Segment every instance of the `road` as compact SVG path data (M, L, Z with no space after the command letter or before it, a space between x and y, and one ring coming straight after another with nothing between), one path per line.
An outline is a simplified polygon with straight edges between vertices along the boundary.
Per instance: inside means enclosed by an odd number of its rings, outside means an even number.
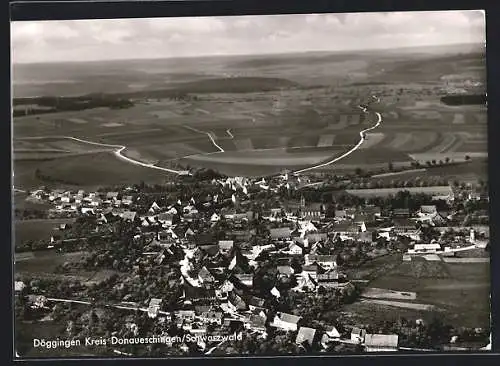
M366 138L365 136L366 132L370 131L378 127L382 122L382 117L380 113L376 112L375 113L377 116L377 121L375 125L369 128L363 130L359 132L360 138L359 142L353 147L345 153L340 156L333 159L324 163L316 165L296 171L292 174L297 175L304 172L319 168L324 167L337 162L345 158L351 154L358 149L362 145ZM366 107L359 106L363 111L364 113L368 113ZM377 104L380 100L377 96L373 96L374 100L375 98Z
M166 168L156 166L152 164L143 163L143 162L129 158L122 153L126 148L126 146L120 145L108 144L90 141L70 136L42 136L38 137L23 137L22 140L33 140L50 138L67 139L79 142L97 146L108 147L114 149L115 156L122 160L135 165L167 172L176 174L180 174L182 171Z
M225 150L215 142L215 140L212 134L209 132L202 131L192 127L188 126L183 126L186 128L193 131L198 133L205 134L208 136L212 143L219 151L220 152L225 152ZM229 130L227 130L228 134L230 133Z

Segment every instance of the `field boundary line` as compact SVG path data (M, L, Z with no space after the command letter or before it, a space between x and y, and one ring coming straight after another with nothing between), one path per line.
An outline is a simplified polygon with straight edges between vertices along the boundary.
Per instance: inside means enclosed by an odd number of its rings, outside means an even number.
M182 173L182 171L166 168L156 166L152 164L143 163L143 162L132 159L122 154L122 153L126 148L126 146L120 145L110 144L95 142L83 139L70 136L39 136L35 137L25 137L21 139L31 140L52 138L61 139L67 139L79 142L98 146L109 147L115 149L114 154L116 157L122 160L135 165L142 166L147 168L154 169L171 173L180 174Z

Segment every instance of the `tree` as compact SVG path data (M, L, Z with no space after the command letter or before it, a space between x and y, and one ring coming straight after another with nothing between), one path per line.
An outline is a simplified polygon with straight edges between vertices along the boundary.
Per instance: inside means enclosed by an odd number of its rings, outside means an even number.
M388 164L388 169L389 171L393 171L393 167L394 169L393 165L393 164L394 163L390 162Z
M469 161L470 160L470 156L468 155L466 155L465 158L466 161Z
M446 156L445 161L447 164L450 162L450 158L448 157L447 158Z

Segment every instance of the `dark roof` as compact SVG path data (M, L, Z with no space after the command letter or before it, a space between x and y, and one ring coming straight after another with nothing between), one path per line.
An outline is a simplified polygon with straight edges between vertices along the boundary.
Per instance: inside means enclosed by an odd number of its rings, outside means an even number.
M286 227L281 227L283 228L274 228L270 229L270 234L271 238L277 239L280 238L286 238L290 237L291 233L292 232L290 228Z
M355 335L362 336L366 334L366 331L363 329L357 328L359 327L354 327L351 332L351 334Z
M335 255L324 255L310 254L308 257L310 261L325 262L335 262L337 258L336 257Z
M202 267L198 274L198 276L202 278L205 281L213 281L214 279L213 275L210 272L206 267Z
M228 301L239 310L245 310L247 306L244 300L238 295L233 291L228 294Z
M249 318L249 322L251 325L252 326L256 328L265 328L266 321L267 320L262 317L258 315L252 314Z
M259 307L263 307L265 303L265 301L264 299L253 296L251 296L248 300L248 304L254 306Z
M222 319L223 315L223 313L221 312L208 311L201 314L201 317L208 319Z
M294 273L293 269L288 265L283 265L285 266L277 266L277 269L280 274L283 274L290 275Z

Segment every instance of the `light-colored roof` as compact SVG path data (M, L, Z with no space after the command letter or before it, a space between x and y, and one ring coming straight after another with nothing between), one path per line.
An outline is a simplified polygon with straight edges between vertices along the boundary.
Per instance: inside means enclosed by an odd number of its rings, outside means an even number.
M297 324L301 318L301 317L286 313L277 313L277 316L281 321L294 324Z
M301 327L298 332L296 339L296 343L298 344L302 344L304 342L311 344L313 343L315 334L316 333L316 329L307 327Z
M384 347L397 348L398 346L398 335L394 334L387 335L383 334L366 334L365 337L365 346L372 347Z
M414 249L417 250L434 249L439 249L441 248L440 244L435 243L437 244L415 244Z

